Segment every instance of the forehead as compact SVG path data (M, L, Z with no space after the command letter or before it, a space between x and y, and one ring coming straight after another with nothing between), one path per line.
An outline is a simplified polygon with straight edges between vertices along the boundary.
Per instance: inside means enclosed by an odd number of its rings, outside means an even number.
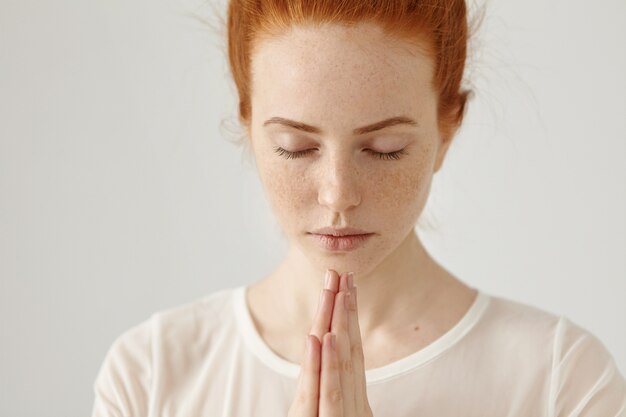
M435 95L432 89L432 60L417 47L401 40L388 38L377 25L361 24L351 28L328 24L320 26L295 27L277 37L264 40L258 44L252 57L252 111L260 117L276 115L310 120L319 119L322 125L329 125L334 121L339 125L350 127L380 119L383 112L393 116L400 114L417 114L417 110L432 105Z

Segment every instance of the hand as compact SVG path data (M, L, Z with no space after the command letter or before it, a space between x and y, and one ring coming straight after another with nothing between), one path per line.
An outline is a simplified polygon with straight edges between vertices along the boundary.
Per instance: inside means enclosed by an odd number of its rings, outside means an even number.
M339 276L334 270L329 270L330 275L326 288L322 289L318 306L311 333L307 337L307 342L295 397L288 414L289 417L372 417L372 413L367 397L364 359L356 303L356 287L351 287L353 279L346 274ZM330 344L333 336L336 341L335 348ZM352 294L345 305L347 293Z

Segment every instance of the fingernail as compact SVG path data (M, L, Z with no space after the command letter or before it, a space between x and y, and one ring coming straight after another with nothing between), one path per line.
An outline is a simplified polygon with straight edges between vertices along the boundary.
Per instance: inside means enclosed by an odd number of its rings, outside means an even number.
M354 273L353 272L349 272L347 275L347 280L348 288L353 288L353 277Z
M346 309L351 310L356 310L356 306L355 297L356 288L354 288L347 294L346 301Z
M327 269L325 275L325 284L324 288L329 288L331 273L329 269Z
M336 335L332 333L331 334L331 346L334 350L336 347Z

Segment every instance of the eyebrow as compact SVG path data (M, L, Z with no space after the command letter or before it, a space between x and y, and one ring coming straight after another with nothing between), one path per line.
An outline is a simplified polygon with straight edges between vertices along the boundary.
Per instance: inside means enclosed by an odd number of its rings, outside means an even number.
M360 135L380 130L394 125L405 124L416 126L418 125L416 121L406 116L396 116L372 124L357 128L353 130L353 135ZM279 124L307 132L316 134L320 134L323 132L317 127L300 122L281 117L272 117L263 123L264 127L271 124Z

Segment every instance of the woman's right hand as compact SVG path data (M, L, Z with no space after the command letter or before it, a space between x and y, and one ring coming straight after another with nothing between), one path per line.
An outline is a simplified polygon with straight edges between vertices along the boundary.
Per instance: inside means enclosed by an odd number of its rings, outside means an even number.
M334 305L335 296L339 289L340 281L340 276L335 270L328 270L324 287L321 291L317 309L313 324L306 341L310 345L305 350L305 355L303 359L295 397L289 409L288 417L318 417L319 377L321 367L321 363L320 359L321 355L322 342L325 334L329 333Z
M329 270L325 286L320 295L320 299L311 331L307 338L307 346L302 364L296 395L288 413L288 417L372 417L372 411L368 401L363 350L358 321L357 296L351 272L340 277L335 271Z

